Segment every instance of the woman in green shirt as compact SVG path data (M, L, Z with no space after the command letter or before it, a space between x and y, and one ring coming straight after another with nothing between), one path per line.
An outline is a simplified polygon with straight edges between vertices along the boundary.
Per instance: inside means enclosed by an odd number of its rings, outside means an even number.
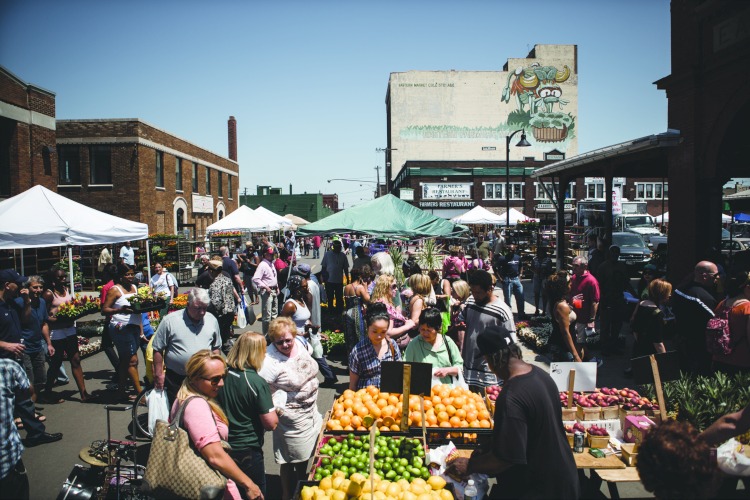
M440 333L442 326L442 319L440 311L435 308L427 308L420 313L419 320L419 336L415 337L408 345L404 354L404 361L431 363L435 369L434 376L440 379L441 383L450 384L454 382L454 377L458 377L459 372L462 368L463 362L460 352L453 340Z
M264 432L274 430L278 423L278 417L268 383L258 375L265 359L267 342L264 336L258 333L246 332L238 338L227 357L228 370L224 384L219 393L219 401L227 416L229 423L228 441L232 448L230 455L244 473L249 476L265 496L266 485L263 452Z

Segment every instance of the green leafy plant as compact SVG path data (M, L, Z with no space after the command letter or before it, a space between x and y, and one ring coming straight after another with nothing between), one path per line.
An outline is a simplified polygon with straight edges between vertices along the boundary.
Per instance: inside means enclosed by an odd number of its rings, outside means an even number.
M404 257L403 252L399 247L395 245L391 245L388 249L389 256L390 255L394 265L394 275L397 283L403 282L404 278L402 269L402 265L404 261Z
M557 129L570 128L574 121L571 114L557 113L541 112L532 117L529 123L531 127L542 128L555 128Z
M426 271L439 269L442 263L444 247L440 244L436 243L436 239L427 239L422 246L421 251L418 255L418 262L421 268Z
M663 383L663 388L666 410L669 416L682 421L688 421L702 431L722 415L740 410L750 402L750 374L742 373L729 376L720 372L716 372L710 376L696 376L682 373L679 379ZM655 391L653 385L646 385L641 392L651 399L655 398Z
M321 339L321 343L323 346L326 354L332 352L330 351L340 345L345 345L345 340L344 333L337 330L335 331L325 331L321 333L328 338L326 339Z

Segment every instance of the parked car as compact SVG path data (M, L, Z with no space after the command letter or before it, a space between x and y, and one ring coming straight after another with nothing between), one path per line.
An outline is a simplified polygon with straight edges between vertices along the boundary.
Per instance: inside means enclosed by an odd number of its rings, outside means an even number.
M626 263L630 275L636 275L641 272L652 256L652 252L647 245L641 236L633 233L625 232L614 232L612 235L612 244L618 246L621 251L619 260Z
M746 250L750 250L750 238L735 238L731 239L722 239L720 249L722 254L725 255L735 254L742 251Z

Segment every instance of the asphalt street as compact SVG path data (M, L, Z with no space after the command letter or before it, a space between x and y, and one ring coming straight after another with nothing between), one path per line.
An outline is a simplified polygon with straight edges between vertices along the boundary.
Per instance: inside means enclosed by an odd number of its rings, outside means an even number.
M104 353L99 353L83 360L87 391L101 395L99 402L81 404L74 381L55 390L67 400L60 404L40 405L47 420L47 432L61 432L65 435L61 441L26 449L22 458L27 467L31 486L31 498L46 499L56 497L75 464L85 464L78 456L82 448L88 448L93 441L107 439L108 413L104 407L109 404L124 406L115 402L115 393L105 390L112 374L111 367ZM330 359L330 364L339 378L339 384L334 388L320 388L318 399L318 408L322 415L330 409L337 392L343 391L348 385L348 373L342 359ZM599 372L599 386L625 387L633 382L622 375L626 360L624 355L609 358ZM264 452L269 485L268 498L279 498L279 466L274 462L270 433L266 433ZM108 416L112 439L130 439L131 412L110 411ZM641 498L650 496L639 483L624 483L619 486L620 496L624 498ZM524 356L527 361L549 369L549 359L524 347ZM145 463L148 452L148 442L138 442L139 463ZM527 313L533 313L533 306L528 302L532 295L531 282L524 282L527 301L525 305ZM303 262L313 265L318 262L302 257ZM609 497L606 486L602 484L601 492ZM145 373L142 357L139 370ZM250 330L260 329L257 322ZM181 286L181 292L190 289ZM22 438L26 432L21 431Z

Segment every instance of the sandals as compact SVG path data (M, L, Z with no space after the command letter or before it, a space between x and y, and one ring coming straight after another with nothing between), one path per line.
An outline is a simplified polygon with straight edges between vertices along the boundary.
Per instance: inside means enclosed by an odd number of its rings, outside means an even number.
M35 412L35 419L40 422L45 422L47 419L47 417L41 413Z
M20 417L18 417L14 419L14 423L16 426L18 430L23 430L25 427ZM37 412L35 412L34 417L38 422L44 422L48 419L47 418L46 416Z

